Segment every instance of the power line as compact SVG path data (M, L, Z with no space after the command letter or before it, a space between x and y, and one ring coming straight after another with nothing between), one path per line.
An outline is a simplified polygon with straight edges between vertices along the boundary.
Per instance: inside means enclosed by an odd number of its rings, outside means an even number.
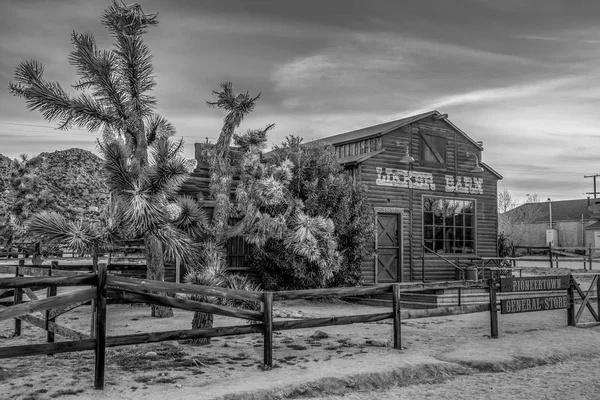
M584 178L593 178L593 188L594 188L593 192L585 193L588 194L593 194L595 200L597 197L597 177L600 176L600 174L595 174L593 175L584 175Z
M23 126L32 127L36 127L48 129L58 130L57 128L53 128L48 126L39 125L31 124L15 123L3 121L0 121L0 124L7 125ZM70 130L78 130L87 131L86 129L78 128L70 128Z

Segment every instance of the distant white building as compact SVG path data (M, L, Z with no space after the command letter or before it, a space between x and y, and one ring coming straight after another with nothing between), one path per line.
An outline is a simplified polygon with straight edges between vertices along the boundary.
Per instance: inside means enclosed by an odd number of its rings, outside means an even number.
M547 230L552 229L557 230L557 241L556 246L565 247L600 247L600 198L597 206L594 199L576 199L571 200L531 203L527 203L500 215L499 233L503 232L509 236L515 246L547 246Z

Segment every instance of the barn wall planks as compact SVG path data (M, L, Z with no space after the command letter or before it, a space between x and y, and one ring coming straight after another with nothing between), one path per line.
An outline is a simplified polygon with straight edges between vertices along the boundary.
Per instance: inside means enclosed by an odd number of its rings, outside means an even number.
M497 256L497 186L498 176L486 168L480 173L471 172L476 162L475 158L466 156L468 151L481 159L481 150L476 144L443 120L436 120L425 118L381 135L381 145L384 151L362 162L358 169L358 179L367 186L370 202L375 207L396 207L405 209L403 221L403 272L402 281L423 280L421 264L423 253L423 197L427 196L471 200L475 201L475 225L476 245L474 251L476 256ZM423 162L423 134L445 138L445 165L436 167ZM425 253L425 280L430 281L456 279L457 274L454 268L434 255ZM446 192L446 175L452 177L455 183L462 177L483 179L480 189L467 193ZM402 187L403 174L418 174L421 173L432 174L432 179L427 186L416 187ZM363 276L365 283L374 283L376 274L374 260L369 260L363 263ZM378 179L385 179L385 168L400 170L401 177L388 186L376 183ZM400 159L405 155L406 145L415 160L412 164L400 163ZM443 254L445 258L456 259L470 254ZM337 154L342 156L342 163L344 151L337 150ZM350 143L342 145L354 148Z

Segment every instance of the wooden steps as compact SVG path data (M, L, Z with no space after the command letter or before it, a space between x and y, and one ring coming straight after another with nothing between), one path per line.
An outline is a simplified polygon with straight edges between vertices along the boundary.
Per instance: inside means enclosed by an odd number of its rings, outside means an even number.
M443 290L435 290L405 293L401 294L401 308L416 309L459 306L459 289L445 289ZM460 289L460 305L468 305L485 304L489 303L489 294L486 289ZM377 306L392 306L392 298L390 293L384 294L378 294L367 297L358 297L346 299L363 304ZM557 291L509 293L497 293L498 300L518 298L524 298L554 295L564 295L566 291ZM591 297L595 300L597 295L596 291L592 291ZM576 294L575 298L576 302L582 301Z

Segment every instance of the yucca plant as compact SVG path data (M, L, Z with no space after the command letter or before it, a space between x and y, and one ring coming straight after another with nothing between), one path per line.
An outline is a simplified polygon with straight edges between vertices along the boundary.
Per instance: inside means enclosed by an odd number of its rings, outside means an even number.
M261 286L253 282L247 277L235 274L229 274L227 270L227 265L226 256L222 249L215 243L211 241L203 242L202 260L200 264L189 270L185 277L185 281L192 284L206 286L214 286L251 291L259 291ZM190 299L196 301L218 304L248 309L256 310L260 310L260 303L256 302L233 299L225 299L207 296L191 295ZM199 312L195 312L192 322L192 329L213 328L214 315L209 313ZM204 345L210 343L210 338L198 338L190 340L190 343L196 345Z
M114 0L103 13L101 21L113 39L113 49L100 51L92 34L72 32L71 37L73 47L68 60L76 69L80 79L72 86L81 93L73 97L58 83L44 79L44 65L34 60L23 61L16 68L15 81L9 84L11 94L25 99L28 109L39 111L49 121L58 121L58 129L62 130L77 127L93 131L102 131L100 149L106 160L107 184L110 188L113 199L111 206L116 208L128 232L145 240L149 279L164 279L164 254L178 254L188 261L193 258L192 244L183 232L175 228L169 215L177 217L178 209L170 197L181 183L189 169L180 158L164 159L171 151L166 151L171 145L166 139L176 133L173 126L163 117L155 113L156 100L151 93L156 84L151 53L143 38L149 28L158 24L157 14L146 14L137 3L130 5ZM167 308L153 307L153 316L170 316L173 312ZM155 149L154 163L151 159L150 148Z
M99 148L105 159L105 170L106 178L112 197L111 205L123 226L127 227L127 237L132 238L143 238L147 256L147 278L155 280L164 280L164 258L179 259L184 265L192 265L199 260L199 251L197 245L189 234L196 230L201 231L205 215L200 209L190 206L185 198L178 198L177 191L185 179L195 166L195 162L191 162L181 157L183 141L173 143L166 137L158 137L150 144L151 159L145 168L130 162L130 154L127 148L122 142L115 140L99 144ZM162 317L173 316L171 308L152 305L152 316Z
M48 244L56 244L65 246L77 253L84 253L92 255L93 263L97 267L98 258L100 254L110 248L114 242L120 240L123 236L123 228L115 219L108 215L102 214L98 220L94 221L82 220L70 220L61 214L53 211L43 211L33 215L27 222L27 231L32 237L37 238Z

